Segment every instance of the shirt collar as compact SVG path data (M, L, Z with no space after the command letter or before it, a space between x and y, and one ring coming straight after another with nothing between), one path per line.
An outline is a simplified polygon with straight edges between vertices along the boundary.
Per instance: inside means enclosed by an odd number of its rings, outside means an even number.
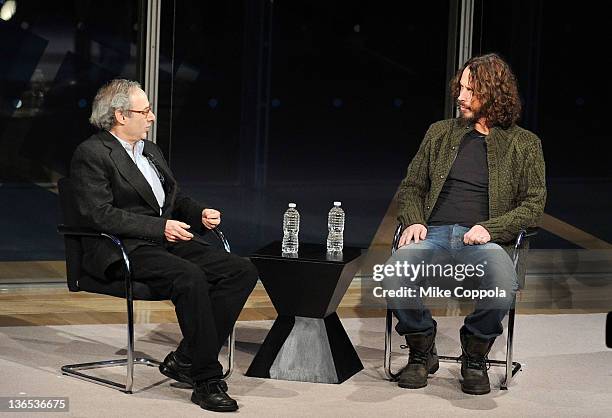
M113 133L114 132L108 131L115 137L128 153L131 157L133 155L138 157L142 156L144 148L144 140L140 140L135 143L133 147L131 143L123 140Z

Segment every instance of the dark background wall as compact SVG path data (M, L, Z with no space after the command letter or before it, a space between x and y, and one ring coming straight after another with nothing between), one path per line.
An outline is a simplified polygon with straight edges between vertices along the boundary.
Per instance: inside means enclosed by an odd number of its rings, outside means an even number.
M598 237L612 243L612 224L609 220L609 214L612 209L612 173L609 160L612 150L612 137L605 122L609 117L607 101L612 93L612 85L609 80L609 70L612 66L612 56L607 52L612 41L605 12L597 3L588 1L576 6L558 7L550 2L532 1L493 2L481 0L476 2L474 49L474 54L496 51L503 55L511 64L517 75L524 104L523 116L519 124L538 134L542 141L547 172L548 193L546 213ZM534 243L541 248L561 248L576 246L544 231Z
M162 22L167 37L174 33L174 44L166 40L162 53L170 58L174 47L174 78L166 77L161 101L168 104L173 100L173 128L159 127L166 134L157 141L168 149L176 175L193 193L224 211L225 227L241 252L247 253L271 240L280 239L282 215L288 202L296 202L302 216L300 238L307 242L325 242L327 212L335 200L342 200L347 216L345 239L348 244L368 246L429 123L443 117L448 13L447 1L377 10L374 14L370 2L339 1L323 3L301 1L209 3L211 2L176 2L176 27L172 32L172 16L167 14ZM425 15L439 17L423 21Z
M302 215L302 241L325 242L327 212L334 200L341 200L347 213L346 242L353 245L368 246L428 125L444 116L449 1L375 4L363 1L223 1L162 1L158 140L185 190L224 212L224 227L236 251L244 255L281 235L281 216L288 202L296 202ZM62 259L64 246L54 231L59 216L53 187L58 177L66 174L72 149L93 131L87 124L91 100L99 85L113 77L139 78L140 1L104 2L62 0L54 2L19 2L16 16L0 25L0 217L6 237L0 246L0 260ZM584 1L579 8L554 8L542 1L489 2L476 0L474 53L498 52L510 62L518 77L525 110L521 124L541 136L546 160L549 190L547 213L612 243L612 226L607 220L611 205L609 158L611 147L604 120L610 88L606 75L612 57L605 52L611 41L603 5ZM573 244L544 231L534 245L546 248L567 248Z
M58 0L54 1L17 1L16 13L7 21L0 20L0 228L2 232L0 243L0 261L37 260L59 260L63 258L63 243L56 231L59 215L57 197L55 188L57 179L65 175L74 148L94 131L88 123L92 100L99 86L113 77L138 78L138 0L81 1ZM4 1L0 1L0 7L5 7Z

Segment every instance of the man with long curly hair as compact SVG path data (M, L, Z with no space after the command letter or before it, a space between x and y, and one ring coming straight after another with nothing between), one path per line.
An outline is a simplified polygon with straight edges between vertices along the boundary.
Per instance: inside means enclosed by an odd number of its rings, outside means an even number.
M435 346L436 324L421 297L440 295L462 296L462 290L471 284L472 295L477 294L475 310L465 318L460 334L462 350L462 391L471 394L484 394L490 392L486 360L495 338L503 333L502 320L510 307L518 285L516 273L508 251L509 245L521 229L536 226L542 216L546 197L545 168L540 140L536 135L516 125L521 109L516 79L508 64L494 53L471 58L457 73L451 83L451 90L460 112L459 118L440 121L431 125L400 186L399 199L399 219L405 228L399 242L399 248L388 261L387 265L399 266L409 264L416 268L409 273L399 268L385 279L383 284L388 290L408 289L407 297L387 297L388 305L398 319L397 332L405 337L410 352L407 366L403 369L399 379L399 387L416 389L427 385L427 376L439 369ZM425 288L425 283L453 283L454 290Z

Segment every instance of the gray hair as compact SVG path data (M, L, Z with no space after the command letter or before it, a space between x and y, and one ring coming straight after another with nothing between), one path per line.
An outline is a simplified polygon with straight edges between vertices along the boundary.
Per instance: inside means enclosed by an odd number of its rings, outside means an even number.
M129 95L132 90L136 88L142 88L138 82L125 79L114 79L109 82L100 88L97 93L92 104L92 112L89 121L92 125L102 130L109 130L116 124L115 111L118 110L124 112L128 111L131 107Z

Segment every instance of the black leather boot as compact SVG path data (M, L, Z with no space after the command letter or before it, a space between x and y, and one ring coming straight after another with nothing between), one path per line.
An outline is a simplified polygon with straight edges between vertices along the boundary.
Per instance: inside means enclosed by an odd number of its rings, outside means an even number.
M490 392L490 383L487 371L487 356L496 338L490 339L483 339L471 334L463 326L460 331L460 337L462 348L462 354L461 359L462 361L461 372L463 379L461 383L462 391L469 394L478 395L486 394Z
M185 383L186 385L193 386L193 381L190 374L191 372L191 363L183 363L179 358L175 352L170 352L159 367L160 372L166 376L171 378L179 382Z
M424 332L413 333L405 335L407 346L410 349L409 358L407 366L402 370L398 380L398 386L403 388L416 389L426 387L428 374L433 374L438 370L439 366L438 358L435 346L436 324L434 320L434 326L433 330ZM406 348L406 346L401 346L402 348Z
M217 412L230 412L238 410L238 403L227 394L228 387L225 381L219 378L202 381L195 382L194 390L191 397L191 401L204 409Z

